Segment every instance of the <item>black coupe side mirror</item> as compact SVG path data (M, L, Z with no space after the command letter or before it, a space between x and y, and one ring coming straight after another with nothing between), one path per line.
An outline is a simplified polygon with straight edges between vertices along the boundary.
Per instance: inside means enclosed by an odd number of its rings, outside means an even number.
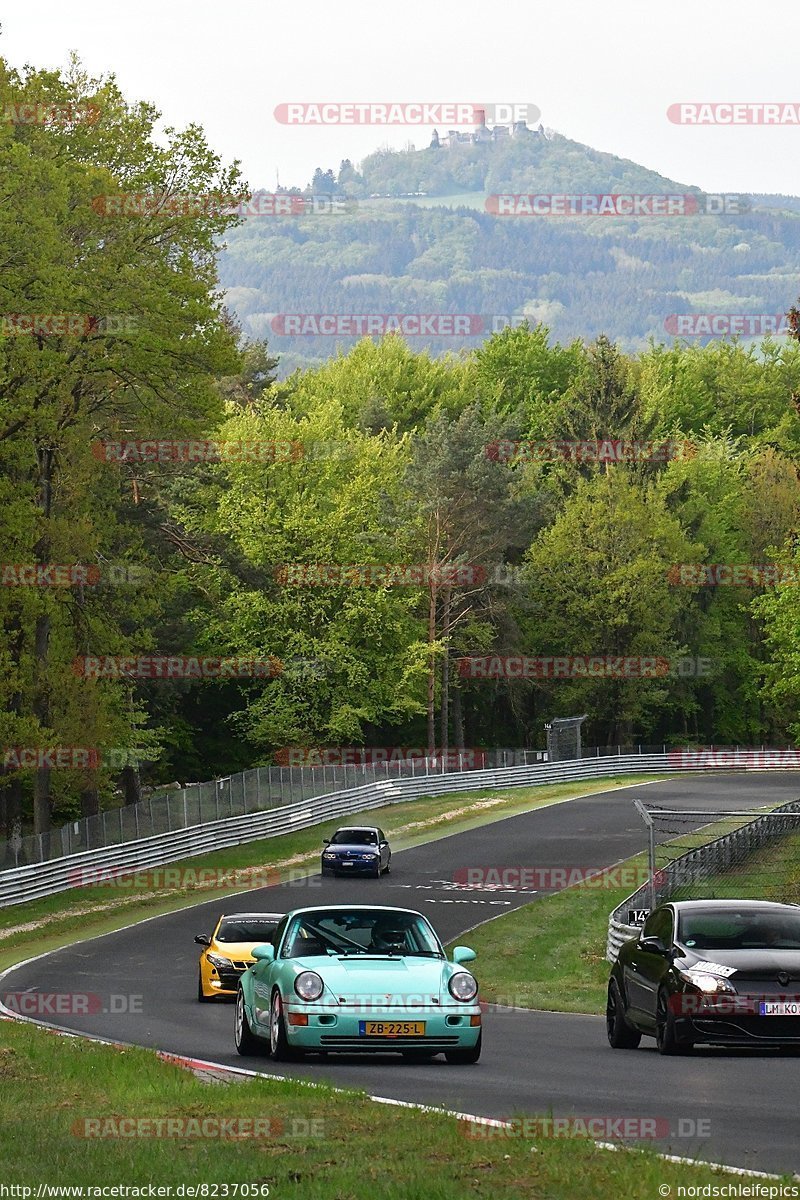
M645 938L640 938L638 945L640 949L646 952L657 954L665 958L671 957L671 949L664 946L662 942L656 937L647 937Z
M202 945L207 947L210 946L211 942L210 938L205 935L199 934L194 936L194 942L197 944Z

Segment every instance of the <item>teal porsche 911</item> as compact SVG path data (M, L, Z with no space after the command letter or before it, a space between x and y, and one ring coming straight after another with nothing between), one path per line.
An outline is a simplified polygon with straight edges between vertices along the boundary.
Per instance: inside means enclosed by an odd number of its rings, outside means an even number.
M449 962L438 936L424 916L412 910L368 905L329 905L292 911L281 920L271 943L252 948L253 963L239 979L235 1015L235 1042L240 1055L268 1053L281 1062L309 1053L397 1052L410 1059L428 1059L441 1052L450 1063L473 1064L480 1058L482 1033L477 980L463 965L476 957L468 947L455 947Z

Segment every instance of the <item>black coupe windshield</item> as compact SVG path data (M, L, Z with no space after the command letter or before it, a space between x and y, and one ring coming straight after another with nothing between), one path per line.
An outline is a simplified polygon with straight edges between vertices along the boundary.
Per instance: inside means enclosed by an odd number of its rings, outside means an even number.
M356 829L344 829L336 832L331 839L331 844L338 845L346 844L351 845L378 845L378 837L376 832L372 830Z
M786 949L800 950L800 912L774 913L761 913L744 910L709 909L701 911L680 913L678 940L688 948L705 951L718 950Z
M388 912L384 910L352 910L341 909L304 913L297 916L288 929L281 954L283 958L370 955L443 957L443 950L432 929L422 917L408 912Z
M220 942L269 942L278 923L275 919L252 919L223 921L216 935L216 940Z

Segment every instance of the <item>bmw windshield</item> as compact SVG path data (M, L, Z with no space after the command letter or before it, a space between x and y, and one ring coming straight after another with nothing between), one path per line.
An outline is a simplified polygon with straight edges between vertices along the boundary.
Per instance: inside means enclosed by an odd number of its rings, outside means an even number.
M330 842L331 845L357 845L374 846L378 844L377 832L371 830L357 829L344 829L335 833Z

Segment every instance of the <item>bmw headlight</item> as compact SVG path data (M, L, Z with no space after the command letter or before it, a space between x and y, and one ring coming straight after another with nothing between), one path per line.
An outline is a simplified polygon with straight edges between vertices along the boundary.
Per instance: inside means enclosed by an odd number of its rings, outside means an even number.
M448 987L451 994L457 1001L463 1002L467 1002L474 999L478 991L478 984L475 978L470 974L466 972L457 972L449 980Z
M323 858L328 859L332 859L336 857L336 853L331 851L327 851L323 853Z
M681 978L705 994L737 994L735 988L727 979L713 975L706 971L690 969L677 971Z
M218 969L226 970L230 970L234 969L233 962L228 958L212 953L207 953L207 959L212 965Z
M324 988L324 983L321 977L316 972L308 971L303 971L296 979L294 985L296 994L304 1001L315 1001L322 995Z

